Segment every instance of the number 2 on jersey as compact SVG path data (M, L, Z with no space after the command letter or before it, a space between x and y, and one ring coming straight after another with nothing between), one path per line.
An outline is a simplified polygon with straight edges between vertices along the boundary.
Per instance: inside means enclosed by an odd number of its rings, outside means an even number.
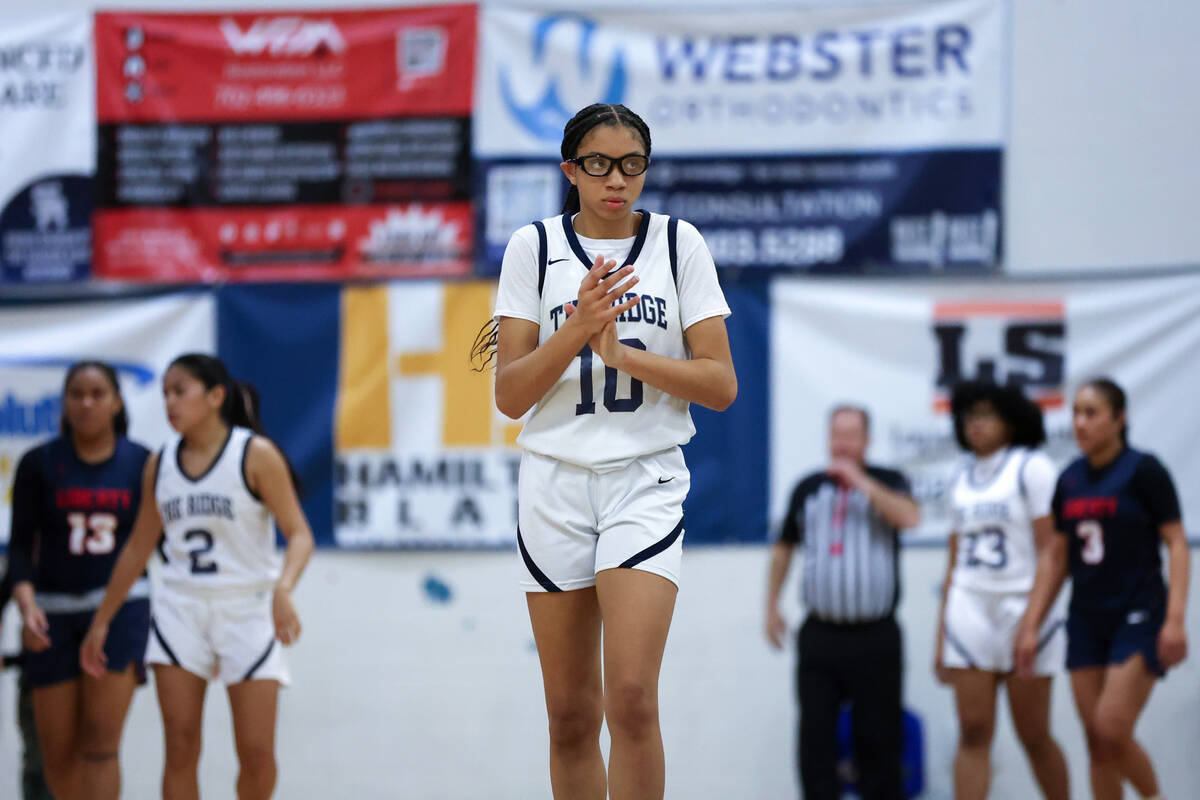
M89 514L74 512L67 515L67 520L71 530L68 543L69 552L73 555L102 555L113 552L115 546L115 532L118 522L113 514L100 512Z
M218 566L215 561L207 560L201 560L201 557L212 551L215 543L213 535L208 531L200 529L194 529L186 532L184 536L185 543L197 539L201 540L200 546L189 551L192 574L212 574L218 572Z
M635 378L630 377L630 398L617 398L618 369L605 365L604 407L611 412L633 412L643 403L643 383ZM596 412L592 375L593 350L586 344L580 352L580 401L576 406L576 415L592 414ZM622 344L644 351L647 349L645 344L638 338L619 339Z
M1104 558L1105 550L1102 524L1095 520L1084 520L1077 523L1075 534L1084 540L1080 555L1083 562L1090 565L1099 564Z

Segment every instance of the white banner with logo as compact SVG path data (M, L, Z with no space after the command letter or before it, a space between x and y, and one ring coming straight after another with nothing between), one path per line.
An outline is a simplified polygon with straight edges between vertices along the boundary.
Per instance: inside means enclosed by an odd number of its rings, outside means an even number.
M86 279L91 263L90 221L96 154L95 117L95 65L93 57L91 15L83 12L7 21L0 28L0 282L32 282Z
M946 404L948 388L959 380L982 377L1019 384L1046 409L1047 451L1060 467L1077 455L1069 413L1074 389L1086 378L1107 374L1128 392L1131 445L1156 453L1172 473L1183 504L1185 524L1192 533L1200 531L1200 499L1192 489L1200 483L1200 419L1193 402L1200 393L1200 274L1088 282L942 281L869 282L780 279L772 286L771 359L771 520L780 521L795 481L826 463L828 410L842 401L862 405L871 412L871 460L904 470L925 510L920 535L942 538L950 529L944 498L947 482L962 456L955 442Z
M163 445L170 432L163 407L161 377L168 363L179 354L191 351L216 352L215 302L210 294L188 293L140 299L0 306L0 543L8 543L11 518L11 488L17 463L27 449L57 434L62 411L61 398L65 373L70 364L83 359L99 359L112 365L117 371L130 420L130 437L154 450Z
M557 163L564 126L577 110L591 103L623 103L643 117L651 131L653 164L646 178L643 207L687 219L702 229L719 266L846 272L887 267L926 271L990 269L1000 262L1002 149L1007 131L1008 8L1002 0L943 0L879 5L699 12L619 10L583 14L487 6L482 9L472 137L483 210L483 259L496 270L508 237L518 226L558 211L563 181Z

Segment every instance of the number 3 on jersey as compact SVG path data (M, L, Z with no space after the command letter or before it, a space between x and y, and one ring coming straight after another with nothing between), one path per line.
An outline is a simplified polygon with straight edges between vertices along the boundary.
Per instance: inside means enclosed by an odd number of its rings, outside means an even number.
M1104 559L1105 551L1102 525L1097 520L1082 520L1076 527L1076 535L1083 539L1084 543L1080 554L1083 562L1090 565L1098 564Z
M635 378L630 378L630 398L617 398L618 369L605 365L604 407L611 412L632 412L642 405L643 399L643 383ZM576 406L576 415L593 414L597 410L594 399L592 374L593 350L586 344L580 352L580 401ZM645 344L638 338L619 339L622 344L644 351L647 349Z

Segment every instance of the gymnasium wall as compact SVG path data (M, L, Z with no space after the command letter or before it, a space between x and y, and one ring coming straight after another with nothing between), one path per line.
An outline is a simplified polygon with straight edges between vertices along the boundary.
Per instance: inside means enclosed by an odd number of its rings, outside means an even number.
M1010 113L1004 170L1004 251L1008 272L1034 274L1063 270L1084 272L1195 264L1200 258L1200 230L1191 222L1195 185L1200 182L1200 160L1194 157L1193 131L1200 127L1200 106L1193 101L1192 78L1200 69L1200 52L1192 46L1191 32L1200 26L1200 6L1185 0L1133 4L1122 0L1011 0ZM880 0L757 0L757 8L887 5ZM241 0L239 8L328 8L338 6L325 0ZM129 0L118 5L126 9L191 10L201 5L183 0ZM730 8L729 0L661 0L656 6L685 10ZM92 10L105 7L85 0L63 0L55 6L63 10ZM561 0L547 6L584 11L595 11L595 4L576 0ZM407 3L362 0L351 7L395 7ZM645 8L632 0L611 0L605 9ZM529 6L517 0L483 0L482 6ZM28 10L6 9L5 17L32 13Z

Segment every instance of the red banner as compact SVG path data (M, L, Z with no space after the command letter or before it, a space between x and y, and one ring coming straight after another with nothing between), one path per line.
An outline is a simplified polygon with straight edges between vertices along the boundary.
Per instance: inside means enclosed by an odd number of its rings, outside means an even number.
M95 22L98 112L98 207L94 220L95 272L102 277L150 281L293 280L469 273L472 264L473 218L470 207L470 132L476 32L476 6L450 5L373 11L317 11L210 14L98 13Z

